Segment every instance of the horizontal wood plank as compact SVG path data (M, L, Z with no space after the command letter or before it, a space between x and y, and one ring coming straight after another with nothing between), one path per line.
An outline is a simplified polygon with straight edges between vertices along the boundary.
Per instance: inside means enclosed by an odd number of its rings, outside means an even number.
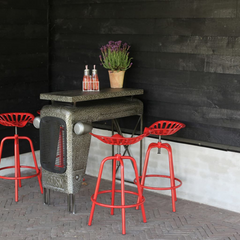
M27 5L28 9L43 9L43 10L47 9L48 5L48 1L46 0L37 1L31 0L20 0L22 1L16 0L5 0L0 2L0 8L3 9L25 9L26 11L26 7Z
M240 37L212 37L190 36L192 37L184 36L156 36L153 41L153 47L155 51L162 52L182 53L199 54L219 55L234 56L240 56Z
M25 54L32 54L43 53L47 53L48 45L46 38L41 38L43 39L21 39L7 40L9 39L4 40L0 40L0 54L2 55Z
M83 3L77 4L73 4L59 5L55 2L56 4L52 13L54 18L57 16L61 18L107 18L220 18L231 18L236 17L237 12L236 7L236 0L230 0L226 1L222 0L209 0L193 1L183 0L181 1L154 1L149 4L149 2L140 2L137 4L133 2L129 2L126 4L116 2L112 3L112 2L98 4L90 3L86 3L87 6L83 6Z
M136 49L139 51L144 51L168 53L197 54L204 55L213 55L236 56L240 56L240 37L215 37L185 36L167 36L149 35L151 36L139 35L137 39L136 36L130 35L121 35L117 34L109 35L100 35L94 34L90 35L88 34L84 35L80 34L66 34L56 33L56 41L55 46L60 48L65 46L80 48L84 47L90 49L92 45L92 49L99 48L104 45L110 40L116 41L121 40L130 44L133 51ZM98 37L98 41L96 41L97 35Z
M1 100L8 99L28 98L36 99L36 97L40 96L40 93L49 89L48 86L49 86L49 82L47 81L40 81L42 82L37 82L25 83L21 82L13 84L5 85L1 88L5 90L1 92L0 97Z
M155 34L166 36L218 36L216 37L225 36L234 36L238 37L240 34L240 30L238 27L240 23L240 18L176 18L178 19L170 18L161 18L156 20L154 30Z
M168 119L173 120L173 119L184 122L192 122L222 127L227 127L232 128L233 124L235 128L240 129L240 115L239 110L234 110L214 108L202 107L194 107L194 106L178 104L174 103L175 104L164 102L158 102L158 104L154 104L154 101L148 100L144 102L146 106L145 109L145 113L148 116L158 117L160 119ZM168 110L171 109L171 111Z
M240 73L240 56L211 55L199 54L189 54L158 52L140 52L132 51L130 56L134 56L133 61L134 67L143 68L151 68L171 70L192 71L199 71L215 73L238 74ZM87 64L89 62L99 62L98 57L101 54L100 49L89 49L83 48L79 45L74 48L67 49L63 47L64 43L62 42L57 46L61 48L53 50L56 52L55 59L56 61L79 62L83 61ZM70 43L66 44L70 46Z
M37 54L31 54L11 55L0 55L0 60L2 68L9 71L12 70L15 72L19 69L29 69L34 68L36 69L46 67L46 66L48 63L48 54L46 53L41 53Z
M15 25L7 24L5 25L0 25L0 38L1 40L6 39L19 39L17 40L24 39L35 39L39 38L42 39L45 37L47 40L48 36L48 32L45 24L34 24L28 25L30 24L20 25Z
M47 10L45 9L41 10L35 9L27 9L27 6L26 9L16 9L12 8L10 9L6 9L0 8L0 23L3 24L27 24L25 23L34 24L39 24L44 23L42 24L47 24Z
M208 19L204 18L164 18L156 19L152 18L136 19L133 18L129 19L119 18L121 19L107 19L103 18L89 19L84 18L78 19L74 18L70 19L59 18L55 19L51 19L54 21L53 25L55 29L58 33L77 33L86 34L157 34L163 36L232 36L236 36L236 37L240 35L240 30L238 27L240 23L240 19L236 18L212 18Z

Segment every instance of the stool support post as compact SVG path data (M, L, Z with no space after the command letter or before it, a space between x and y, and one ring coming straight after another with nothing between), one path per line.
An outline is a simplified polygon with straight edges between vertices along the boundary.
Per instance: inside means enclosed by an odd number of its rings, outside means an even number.
M125 195L124 178L124 164L122 160L120 155L119 155L117 160L120 162L121 168L121 202L122 206L125 206ZM126 230L125 213L125 208L122 208L122 234L126 234Z
M158 147L158 154L162 153L161 152L161 147ZM159 143L161 143L161 135L159 135L158 142Z
M18 199L18 186L21 187L21 180L17 178L21 177L20 176L20 167L19 150L19 142L18 135L15 135L14 138L14 153L15 169L15 200L17 203Z
M116 169L115 171L116 167L116 159L113 159L112 162L112 194L111 205L114 205L115 199L115 190L116 174ZM114 208L111 208L111 215L114 215Z
M142 147L143 143L142 145L142 140L141 138L139 145L140 143L140 154L139 158L140 156L139 160L140 158L139 169L139 173L141 176L142 170ZM141 113L140 118L140 134L144 133L143 132L143 116Z
M15 135L18 135L17 131L17 127L15 125Z

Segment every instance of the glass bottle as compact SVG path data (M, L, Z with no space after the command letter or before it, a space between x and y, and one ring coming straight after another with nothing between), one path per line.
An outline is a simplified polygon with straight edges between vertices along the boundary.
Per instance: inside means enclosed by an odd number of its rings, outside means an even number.
M83 91L87 91L89 90L90 76L89 72L88 65L85 65L83 80L82 85L82 89Z
M96 65L93 65L92 74L93 89L94 91L98 91L99 89L99 80L97 72Z

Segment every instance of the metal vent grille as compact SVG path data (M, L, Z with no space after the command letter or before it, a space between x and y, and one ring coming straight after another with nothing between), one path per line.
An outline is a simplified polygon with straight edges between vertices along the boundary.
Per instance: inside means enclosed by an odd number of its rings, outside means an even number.
M59 118L53 117L42 117L40 124L40 159L42 167L46 170L51 172L58 173L65 173L67 164L66 160L67 158L66 147L66 124L64 120Z

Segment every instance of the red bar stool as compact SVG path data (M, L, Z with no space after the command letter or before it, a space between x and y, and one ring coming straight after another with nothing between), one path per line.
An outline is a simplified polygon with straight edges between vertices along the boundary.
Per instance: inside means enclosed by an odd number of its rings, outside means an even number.
M13 166L9 166L1 168L0 169L1 170L12 168L15 168L15 176L13 177L0 176L0 178L5 179L15 180L15 200L17 203L18 199L18 186L21 187L21 180L36 177L38 177L41 193L43 193L43 189L41 181L41 172L38 167L36 158L33 146L31 139L25 136L19 136L17 133L17 128L19 127L23 127L28 123L32 123L34 118L33 114L27 113L7 113L3 114L0 114L0 124L6 126L15 127L15 135L13 136L9 136L2 139L0 147L0 159L1 159L4 142L7 140L14 140L14 153L15 165ZM31 149L33 157L33 159L35 167L29 166L24 166L20 165L19 144L19 140L26 140L29 142ZM20 168L27 168L34 169L36 170L36 174L25 176L21 176Z
M122 156L120 153L120 145L130 145L135 143L141 140L145 135L145 133L137 137L131 138L126 138L118 134L116 134L111 137L101 136L90 133L93 136L105 143L113 145L118 145L118 153L113 156L110 156L103 159L101 163L96 185L95 192L91 197L92 205L89 221L87 225L91 226L94 212L95 208L95 204L104 207L111 208L111 215L115 214L114 213L114 208L118 208L122 209L122 234L126 234L125 211L126 208L137 207L141 206L142 215L143 219L143 222L146 222L146 218L145 211L143 203L145 202L145 198L142 196L142 192L139 179L136 161L133 157L129 156ZM124 166L123 159L131 159L134 168L136 179L136 183L138 192L128 191L124 189ZM110 160L114 161L113 162L112 185L112 190L107 190L99 191L100 184L103 168L105 163ZM115 190L116 172L116 163L118 162L120 163L121 175L121 190ZM99 194L103 194L105 193L111 193L112 198L111 199L111 204L106 204L98 202L97 198ZM138 196L138 200L136 203L129 205L125 205L125 193L136 195ZM115 195L116 192L121 194L121 205L114 205Z
M167 143L161 143L161 136L166 135L171 135L175 133L180 130L180 129L185 127L185 124L173 121L159 121L152 124L149 128L145 128L144 132L148 135L152 134L155 135L159 135L159 139L157 143L150 143L147 150L146 154L145 159L142 176L140 176L141 180L142 192L145 187L145 189L160 190L171 190L172 202L172 211L174 212L176 211L175 202L177 200L176 193L176 188L178 188L182 185L182 181L174 176L174 170L172 152L171 146ZM160 153L160 149L163 148L167 150L168 151L169 161L169 166L170 176L165 175L149 174L147 176L147 170L149 159L150 151L154 148L158 148L158 153ZM157 187L147 186L145 185L145 181L146 177L152 177L169 178L170 180L170 187ZM176 185L175 186L175 182L176 181L180 184Z

